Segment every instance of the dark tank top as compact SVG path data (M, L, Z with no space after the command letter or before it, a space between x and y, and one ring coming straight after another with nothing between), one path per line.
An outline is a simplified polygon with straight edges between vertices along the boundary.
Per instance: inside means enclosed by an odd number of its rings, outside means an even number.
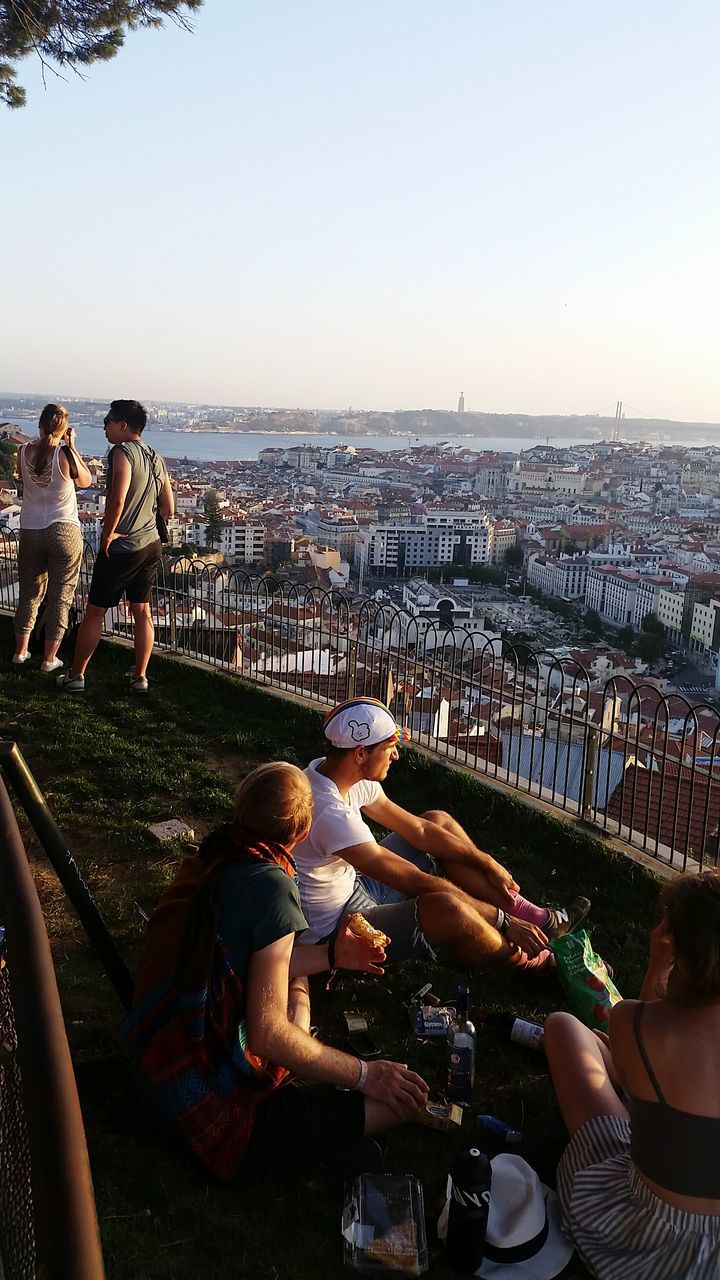
M720 1118L692 1114L677 1109L667 1103L649 1060L641 1035L641 1021L645 1003L639 1003L635 1008L634 1027L637 1046L650 1081L657 1095L657 1101L649 1101L629 1096L628 1103L631 1130L630 1155L638 1171L667 1191L690 1197L720 1199Z

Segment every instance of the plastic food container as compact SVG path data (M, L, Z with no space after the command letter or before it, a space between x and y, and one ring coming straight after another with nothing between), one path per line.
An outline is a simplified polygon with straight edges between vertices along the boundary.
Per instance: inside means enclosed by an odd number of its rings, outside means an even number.
M370 1274L419 1276L428 1270L429 1264L422 1187L417 1178L409 1175L396 1176L380 1175L359 1175L346 1188L342 1225L345 1264L358 1271Z

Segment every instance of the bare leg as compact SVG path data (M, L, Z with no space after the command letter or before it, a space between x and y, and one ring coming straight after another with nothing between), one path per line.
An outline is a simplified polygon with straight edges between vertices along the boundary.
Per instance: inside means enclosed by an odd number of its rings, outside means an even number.
M83 675L101 637L106 609L99 606L88 604L84 618L78 632L70 676Z
M628 1119L628 1112L616 1092L609 1074L602 1045L593 1032L568 1013L558 1012L550 1014L546 1021L543 1042L560 1108L566 1125L571 1136L590 1119L603 1114Z
M24 657L28 650L30 633L16 633L15 637L16 641L15 654L19 657Z
M461 888L472 897L508 911L508 898L493 887L481 867L451 860L441 861L442 871L446 878ZM422 816L461 839L469 841L467 834L458 822L444 811L433 810L425 812ZM531 921L542 927L542 919L547 920L547 909L535 908L539 915Z
M464 964L484 966L490 963L513 964L521 960L523 953L517 948L508 943L500 933L472 908L470 904L452 892L436 892L424 895L417 900L418 921L429 942L433 945L445 945L456 960Z
M365 1097L365 1120L364 1133L366 1137L407 1122L407 1118L402 1117L386 1104L378 1100Z
M129 603L134 623L134 647L135 659L133 675L144 677L152 653L154 642L154 627L149 603Z
M50 662L54 661L61 643L61 638L50 642L46 642L44 649L44 659L46 662Z

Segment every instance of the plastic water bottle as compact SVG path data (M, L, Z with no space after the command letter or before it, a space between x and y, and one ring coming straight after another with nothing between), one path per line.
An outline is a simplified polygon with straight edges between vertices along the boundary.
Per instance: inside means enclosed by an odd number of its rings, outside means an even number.
M458 989L455 1017L448 1032L448 1069L447 1094L448 1101L466 1106L471 1105L475 1073L475 1053L476 1037L474 1024L469 1021L469 988L462 984Z
M454 1271L468 1275L474 1274L482 1264L490 1198L492 1171L489 1159L475 1147L457 1156L453 1167L446 1242L448 1262Z

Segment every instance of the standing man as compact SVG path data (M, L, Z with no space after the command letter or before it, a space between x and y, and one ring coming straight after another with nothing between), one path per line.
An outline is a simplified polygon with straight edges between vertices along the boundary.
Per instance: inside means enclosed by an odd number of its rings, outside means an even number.
M310 926L300 943L321 942L331 938L345 912L360 911L370 923L392 937L387 958L398 961L413 956L434 958L436 945L445 945L458 962L480 966L492 962L539 970L554 961L546 943L581 925L591 906L586 897L560 908L541 907L523 898L510 872L475 845L460 825L446 812L434 810L415 816L388 799L381 785L398 754L398 743L410 740L408 731L399 727L385 705L372 698L356 698L339 705L324 718L325 756L312 761L305 771L314 793L313 820L308 836L296 846L295 855L304 915ZM366 822L367 817L394 833L379 844Z
M173 492L163 459L140 440L148 418L145 409L137 400L114 400L104 420L105 435L112 446L108 456L106 504L102 529L101 547L96 560L90 587L87 610L79 631L71 671L57 678L58 687L65 692L83 692L85 670L99 642L107 609L115 607L125 594L133 617L135 661L130 686L137 693L148 693L146 672L154 641L154 628L149 603L161 557L161 548L156 519L158 513L167 520L174 512Z

